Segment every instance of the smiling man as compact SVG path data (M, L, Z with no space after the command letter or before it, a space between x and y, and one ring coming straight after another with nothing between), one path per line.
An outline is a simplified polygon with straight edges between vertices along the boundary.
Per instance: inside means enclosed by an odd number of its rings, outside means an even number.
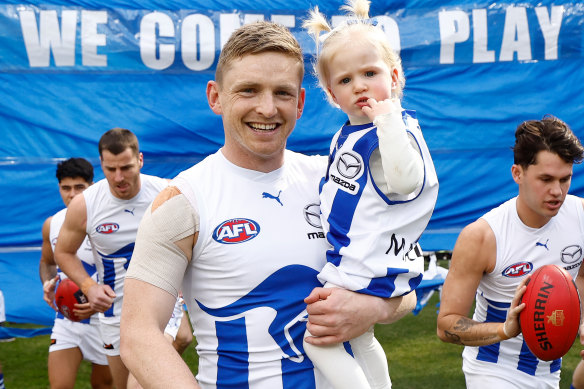
M319 337L309 340L322 344L338 343L363 333L376 322L388 322L404 315L415 306L415 296L386 299L339 289L314 288L320 285L316 276L324 264L325 239L311 239L323 230L310 216L318 207L318 186L326 168L327 157L307 156L286 150L286 142L303 110L305 97L302 81L304 68L302 50L294 37L285 27L269 22L258 22L246 25L235 31L225 45L219 59L215 80L208 83L207 97L211 110L222 117L225 143L220 150L179 175L156 199L146 212L139 229L135 251L127 274L122 319L122 358L144 387L153 388L275 388L322 389L331 387L315 369L304 353L302 342L306 326L305 311L307 307L311 333ZM162 337L161 326L169 317L173 301L181 287L188 307L196 338L200 364L196 380L188 366L172 352Z

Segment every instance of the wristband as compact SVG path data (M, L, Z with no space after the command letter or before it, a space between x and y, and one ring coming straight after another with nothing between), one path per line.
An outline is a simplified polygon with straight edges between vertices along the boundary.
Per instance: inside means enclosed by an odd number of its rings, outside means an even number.
M80 288L83 293L87 296L87 293L88 291L92 286L97 284L97 282L90 277L88 277L82 282Z
M48 280L44 282L43 285L43 289L44 291L47 287L47 284L50 284L48 285L52 284L52 280Z
M503 324L498 328L497 333L501 340L507 340L511 338L511 337L506 334L505 329L505 323L501 323Z

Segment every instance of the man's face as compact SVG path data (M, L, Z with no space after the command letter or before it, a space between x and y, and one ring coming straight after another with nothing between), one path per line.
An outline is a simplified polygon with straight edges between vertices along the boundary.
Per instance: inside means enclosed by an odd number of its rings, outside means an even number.
M553 216L557 215L570 187L572 174L572 163L564 162L557 154L547 151L540 151L537 155L535 164L529 166L525 169L518 165L513 165L512 170L513 177L519 186L518 211L523 222L530 227L538 228L546 224Z
M92 184L87 182L83 178L79 177L71 178L73 177L64 177L59 183L59 192L63 201L66 207L68 206L72 199L78 194L82 192Z
M260 171L271 171L281 166L287 139L294 128L296 121L301 115L304 103L305 91L301 87L302 78L301 76L302 64L292 57L277 52L268 52L255 55L247 55L230 63L224 72L221 87L214 81L210 81L207 87L207 96L213 112L222 116L225 134L224 154L231 162L243 167Z
M132 198L140 192L140 170L143 165L143 157L141 152L137 156L130 148L126 148L122 153L115 155L107 150L103 150L100 158L102 169L107 180L112 194L119 199L127 200Z

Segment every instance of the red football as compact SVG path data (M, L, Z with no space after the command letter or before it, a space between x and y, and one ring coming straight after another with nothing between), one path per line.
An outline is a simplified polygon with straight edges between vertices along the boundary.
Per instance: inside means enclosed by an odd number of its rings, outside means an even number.
M88 302L87 298L73 281L69 279L65 279L60 281L55 293L55 302L60 312L67 318L72 321L79 321L80 319L73 313L74 305L80 303L84 303Z
M578 333L580 318L580 302L577 289L570 274L560 266L554 265L545 265L534 272L527 284L527 288L521 300L527 304L519 317L525 342L534 355L542 360L549 361L557 359L566 354L573 344Z

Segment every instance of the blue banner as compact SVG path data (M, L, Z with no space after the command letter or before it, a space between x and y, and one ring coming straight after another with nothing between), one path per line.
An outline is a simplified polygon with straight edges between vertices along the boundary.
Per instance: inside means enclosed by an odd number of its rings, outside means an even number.
M0 189L2 195L0 247L40 246L42 221L61 208L54 171L57 161L76 155L90 159L97 169L97 178L102 178L97 157L97 142L102 133L113 127L125 127L137 133L146 161L143 172L171 177L216 150L224 143L221 119L210 111L205 96L206 82L213 78L218 55L229 34L242 24L261 19L278 21L291 29L305 50L307 107L288 143L290 149L311 154L326 154L332 136L346 118L340 111L328 105L311 71L315 45L300 25L314 3L307 1L176 1L169 5L161 1L53 1L0 2ZM582 139L584 128L579 114L584 106L581 89L584 84L584 5L576 2L544 1L513 2L404 0L373 2L371 11L402 58L406 77L403 106L416 111L438 172L440 191L437 206L421 244L425 250L451 249L461 228L517 192L510 173L514 129L520 122L552 113L569 123ZM342 2L319 1L319 8L336 24L344 19L338 9ZM584 181L577 165L571 193L583 195Z

